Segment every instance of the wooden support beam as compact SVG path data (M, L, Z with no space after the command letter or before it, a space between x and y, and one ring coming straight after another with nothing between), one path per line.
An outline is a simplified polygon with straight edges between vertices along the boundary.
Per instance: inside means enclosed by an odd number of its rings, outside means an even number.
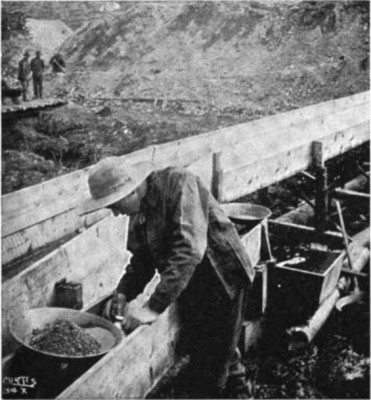
M370 201L370 194L362 193L354 191L343 189L335 189L334 193L337 198L341 199L359 201Z
M364 191L367 192L369 191L369 179L362 175L359 175L344 185L343 189L348 190L360 192Z
M369 275L361 272L359 272L355 270L350 270L349 268L345 268L343 267L340 271L346 275L348 275L363 278L369 278Z
M219 152L213 154L213 165L212 169L213 173L212 180L212 193L216 200L219 200L220 198L221 189L222 185L222 180L221 159L221 152Z
M327 170L325 166L325 160L323 150L323 146L322 142L314 141L312 147L313 166L315 170L316 183L315 186L315 214L314 223L315 229L319 232L324 232L327 225L328 217L328 183Z
M278 219L274 220L269 220L269 229L271 234L285 241L294 241L317 242L321 243L326 244L333 248L342 248L343 242L343 238L341 234L336 232L328 231L318 233L315 228L293 223L281 221L282 220Z
M318 141L314 141L312 144L312 163L315 168L323 168L324 166L324 161L325 163L323 151L323 146L322 142Z

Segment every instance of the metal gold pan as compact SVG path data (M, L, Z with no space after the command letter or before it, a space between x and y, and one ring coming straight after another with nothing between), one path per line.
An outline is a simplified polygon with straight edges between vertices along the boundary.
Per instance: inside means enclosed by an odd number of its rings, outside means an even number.
M269 217L271 215L271 211L267 208L262 206L249 203L227 203L222 205L222 207L227 216L234 222L243 224L250 223L255 223L259 222L264 219Z
M10 331L13 336L19 343L35 352L49 356L62 359L77 359L90 358L102 356L119 344L123 336L121 330L108 320L90 313L64 308L37 308L28 310L20 314L11 320L9 327ZM30 342L33 330L43 328L47 324L51 324L60 319L66 320L74 323L96 338L101 343L101 350L95 354L81 356L61 355L38 350L30 346Z

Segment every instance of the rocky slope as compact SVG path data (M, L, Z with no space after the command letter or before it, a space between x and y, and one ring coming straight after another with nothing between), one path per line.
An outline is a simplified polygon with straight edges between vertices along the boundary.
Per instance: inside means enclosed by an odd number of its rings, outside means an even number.
M112 154L120 155L151 144L173 140L327 100L349 95L369 89L369 3L360 1L318 2L284 1L268 2L247 1L237 2L64 2L53 2L2 2L2 9L6 11L8 7L33 21L32 26L45 26L44 36L30 32L2 39L3 77L15 78L18 59L25 48L33 49L42 45L41 38L56 38L56 24L44 22L50 19L59 19L75 31L68 34L60 49L67 63L67 75L59 80L50 73L45 75L45 96L60 96L75 104L47 114L48 124L59 129L45 133L45 112L39 121L6 122L3 126L3 137L10 138L3 141L3 194L95 162L100 158ZM62 43L58 40L50 43L50 53ZM72 127L65 121L78 119L78 127ZM54 165L45 172L44 163ZM19 130L19 124L27 126Z
M250 2L212 2L130 3L122 5L120 12L109 13L92 21L65 42L62 49L71 65L70 83L80 92L88 96L103 97L142 97L197 100L205 104L223 109L243 107L271 108L293 107L366 90L368 86L368 41L369 32L367 4L360 2Z

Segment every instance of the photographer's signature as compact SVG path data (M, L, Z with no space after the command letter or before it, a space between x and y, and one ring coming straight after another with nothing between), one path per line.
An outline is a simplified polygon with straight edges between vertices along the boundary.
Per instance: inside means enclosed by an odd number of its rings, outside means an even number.
M3 387L2 390L4 395L27 395L29 389L34 389L37 384L36 378L31 378L27 376L9 377L5 376L2 380Z

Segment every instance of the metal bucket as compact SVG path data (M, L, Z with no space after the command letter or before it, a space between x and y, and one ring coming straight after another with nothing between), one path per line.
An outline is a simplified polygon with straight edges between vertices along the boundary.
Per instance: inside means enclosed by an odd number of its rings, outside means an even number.
M101 357L113 348L119 344L122 339L123 335L120 329L111 322L93 314L65 308L39 308L27 310L19 315L10 322L9 329L14 338L21 344L27 348L37 353L63 360L83 359L90 358ZM58 320L66 320L74 323L96 338L102 346L99 353L81 356L64 355L56 354L43 351L33 348L30 344L33 330L43 328L47 324L52 324Z
M271 215L271 211L267 208L262 206L249 203L227 203L222 205L223 210L232 222L242 225L247 228L251 228L255 226L263 220L267 218Z

